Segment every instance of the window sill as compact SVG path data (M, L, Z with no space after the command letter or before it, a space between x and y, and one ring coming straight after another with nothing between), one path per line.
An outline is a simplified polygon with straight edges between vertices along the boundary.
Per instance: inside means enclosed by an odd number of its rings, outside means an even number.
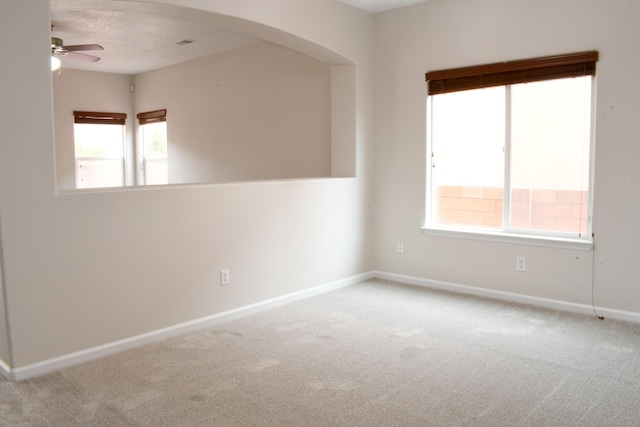
M427 235L434 236L476 240L494 242L535 246L563 249L585 251L589 251L593 249L593 242L589 240L562 238L546 237L518 234L512 234L473 230L473 231L436 228L426 227L422 227L422 232Z

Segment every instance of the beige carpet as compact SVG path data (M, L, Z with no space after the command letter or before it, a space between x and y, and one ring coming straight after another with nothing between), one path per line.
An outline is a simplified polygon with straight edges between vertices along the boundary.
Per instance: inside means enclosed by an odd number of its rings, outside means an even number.
M232 321L215 327L157 343L19 383L0 382L0 426L308 426L640 426L640 325L595 318L379 281L370 281Z

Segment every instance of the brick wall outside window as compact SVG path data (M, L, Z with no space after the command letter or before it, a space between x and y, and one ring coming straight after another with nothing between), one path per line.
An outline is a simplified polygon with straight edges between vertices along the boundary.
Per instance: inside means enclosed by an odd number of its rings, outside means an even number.
M586 232L588 195L586 191L572 190L526 189L514 189L512 196L512 228L518 228L570 232ZM438 191L438 214L437 223L443 225L459 225L474 226L486 228L502 228L503 202L503 189L490 187L450 186L439 186Z

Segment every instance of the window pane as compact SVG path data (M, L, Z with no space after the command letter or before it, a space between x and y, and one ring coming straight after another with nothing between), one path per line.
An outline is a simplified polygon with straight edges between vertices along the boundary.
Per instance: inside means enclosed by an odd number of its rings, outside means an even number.
M163 159L147 159L144 161L145 181L145 185L160 185L168 183L168 176L167 159L165 158Z
M124 185L124 169L123 160L97 159L82 159L77 161L77 167L76 184L77 188L119 187Z
M159 185L168 183L167 141L167 133L166 122L158 122L146 124L141 126L142 145L143 153L144 183L147 185Z
M515 85L511 86L511 189L511 227L516 228L581 233L587 231L587 211L589 176L591 77L581 77Z
M76 157L98 156L101 157L120 158L124 158L124 126L116 125L94 124L74 124L74 131L75 153Z
M431 133L435 167L432 168L432 182L437 209L435 213L435 225L461 225L488 228L502 227L504 168L505 118L505 87L491 88L456 92L432 96Z
M166 122L159 122L157 123L146 124L141 126L143 138L144 148L143 146L145 157L154 157L158 156L167 157L167 145Z
M118 125L75 123L74 128L74 139L76 163L76 188L116 187L124 185L124 126Z

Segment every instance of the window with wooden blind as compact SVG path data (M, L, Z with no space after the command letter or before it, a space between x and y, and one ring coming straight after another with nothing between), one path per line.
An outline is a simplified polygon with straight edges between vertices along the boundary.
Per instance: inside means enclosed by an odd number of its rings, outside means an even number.
M123 113L91 112L84 111L74 111L74 136L75 158L76 188L119 187L125 185L125 123L127 115Z
M140 164L142 177L144 185L155 185L168 184L168 158L167 135L167 113L166 109L137 113L137 117L139 124L140 146L141 160Z
M427 140L428 149L427 206L425 230L446 230L454 232L583 241L591 241L592 155L593 151L592 124L592 102L598 52L587 52L427 72Z

